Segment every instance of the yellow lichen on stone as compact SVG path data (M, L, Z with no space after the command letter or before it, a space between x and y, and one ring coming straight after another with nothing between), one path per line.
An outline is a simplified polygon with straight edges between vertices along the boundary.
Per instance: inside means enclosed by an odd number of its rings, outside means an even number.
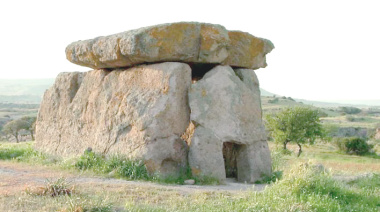
M199 55L198 58L199 62L219 63L226 59L228 55L227 49L229 42L228 34L226 29L224 27L217 25L206 24L202 24L201 28L200 45Z
M199 35L199 26L191 23L176 23L171 25L153 28L147 33L149 37L151 46L148 46L149 49L158 49L157 54L159 60L174 56L178 56L181 57L185 56L187 60L195 60L197 57L196 53L198 52L193 50L197 47L197 38Z
M264 51L264 40L253 36L248 33L237 31L231 31L228 33L230 40L229 56L224 63L231 66L246 67L254 67L256 62L255 58L267 54Z
M205 89L202 89L202 94L201 92L202 97L204 97L208 94L207 93Z

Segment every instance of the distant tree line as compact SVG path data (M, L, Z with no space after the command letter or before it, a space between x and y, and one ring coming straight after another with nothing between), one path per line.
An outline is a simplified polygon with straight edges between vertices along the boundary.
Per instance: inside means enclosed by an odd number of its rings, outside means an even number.
M25 104L19 103L21 104L17 103L8 103L0 102L0 108L3 109L3 108L12 109L16 108L21 109L38 109L40 105L41 104Z

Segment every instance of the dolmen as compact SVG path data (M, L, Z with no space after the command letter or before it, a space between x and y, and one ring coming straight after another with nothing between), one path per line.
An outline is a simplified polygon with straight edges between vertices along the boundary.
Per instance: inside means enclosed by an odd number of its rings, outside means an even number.
M238 31L229 31L220 25L190 22L180 22L146 27L116 34L72 43L66 47L66 57L70 62L95 69L87 72L76 72L60 73L52 87L45 92L36 123L36 148L44 152L65 157L82 155L85 149L91 148L93 152L108 156L118 154L133 160L141 160L145 165L149 173L162 176L176 176L189 168L194 176L216 178L222 182L231 177L241 182L253 183L265 176L271 174L271 160L262 119L259 84L254 70L266 67L266 56L274 47L271 41Z

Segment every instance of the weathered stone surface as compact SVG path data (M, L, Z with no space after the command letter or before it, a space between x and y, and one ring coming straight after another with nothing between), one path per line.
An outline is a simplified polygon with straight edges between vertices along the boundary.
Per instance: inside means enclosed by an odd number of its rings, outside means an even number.
M259 179L264 174L270 175L271 171L271 162L269 149L266 140L265 130L262 123L259 85L257 78L253 70L245 70L239 69L235 72L230 66L217 66L206 74L203 78L191 86L189 94L189 101L191 112L191 120L195 126L194 134L191 141L189 153L189 161L193 174L198 175L206 175L215 177L223 181L226 177L225 161L236 161L237 177L239 181L252 183ZM231 149L227 150L223 150L223 143L232 144ZM223 152L229 152L229 155L223 155ZM235 158L228 158L230 154Z
M246 68L253 69L263 68L267 67L265 55L271 51L275 47L271 41L253 36L248 33L237 31L230 31L228 34L230 39L230 43L229 54L228 58L223 62L223 64L231 66Z
M143 160L149 172L154 173L168 174L179 173L179 169L187 163L187 147L185 143L180 137L185 131L189 122L189 109L187 95L191 82L191 71L189 65L181 63L170 62L158 64L137 66L126 70L115 70L111 72L102 70L96 70L85 73L63 73L58 76L54 85L45 93L38 116L36 127L36 147L41 150L53 154L65 156L82 154L89 146L93 152L108 154L123 154L130 158Z
M254 69L266 66L265 59L265 55L273 49L273 45L270 41L252 36L250 34L236 31L228 32L223 26L210 24L190 22L182 22L178 23L165 24L142 28L121 33L104 37L99 37L95 39L75 42L69 45L66 49L66 56L69 61L79 65L95 68L115 68L132 66L137 64L153 62L174 61L197 63L210 63L223 64Z

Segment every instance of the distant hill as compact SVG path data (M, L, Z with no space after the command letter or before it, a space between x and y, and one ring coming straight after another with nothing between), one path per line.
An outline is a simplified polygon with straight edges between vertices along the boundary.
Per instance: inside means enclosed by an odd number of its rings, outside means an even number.
M0 79L0 103L18 103L39 104L41 101L44 93L47 89L53 85L55 79L51 78L47 79ZM380 99L376 100L360 101L351 100L351 101L320 101L313 101L302 99L293 99L297 102L301 102L304 104L313 105L319 107L331 107L348 106L352 105L365 107L369 105L374 106L380 106ZM268 91L264 89L260 88L261 96L266 97L274 97L272 96L282 97L282 95L275 94Z
M293 98L297 102L301 102L304 104L312 105L318 107L333 107L352 106L361 107L376 106L380 106L380 99L368 100L335 100L317 101L302 99ZM281 95L275 94L261 88L260 87L261 95L261 96L266 97L274 97L272 96L280 97L284 97ZM290 96L285 96L288 97Z
M55 79L0 79L0 102L19 103L34 103L39 104L45 91L53 84Z
M54 82L55 79L51 78L52 79L0 79L0 95L5 95L9 96L10 95L14 96L21 95L38 95L42 96L46 89L50 87Z
M277 97L277 95L267 91L261 88L260 87L261 96L272 96L276 95Z

